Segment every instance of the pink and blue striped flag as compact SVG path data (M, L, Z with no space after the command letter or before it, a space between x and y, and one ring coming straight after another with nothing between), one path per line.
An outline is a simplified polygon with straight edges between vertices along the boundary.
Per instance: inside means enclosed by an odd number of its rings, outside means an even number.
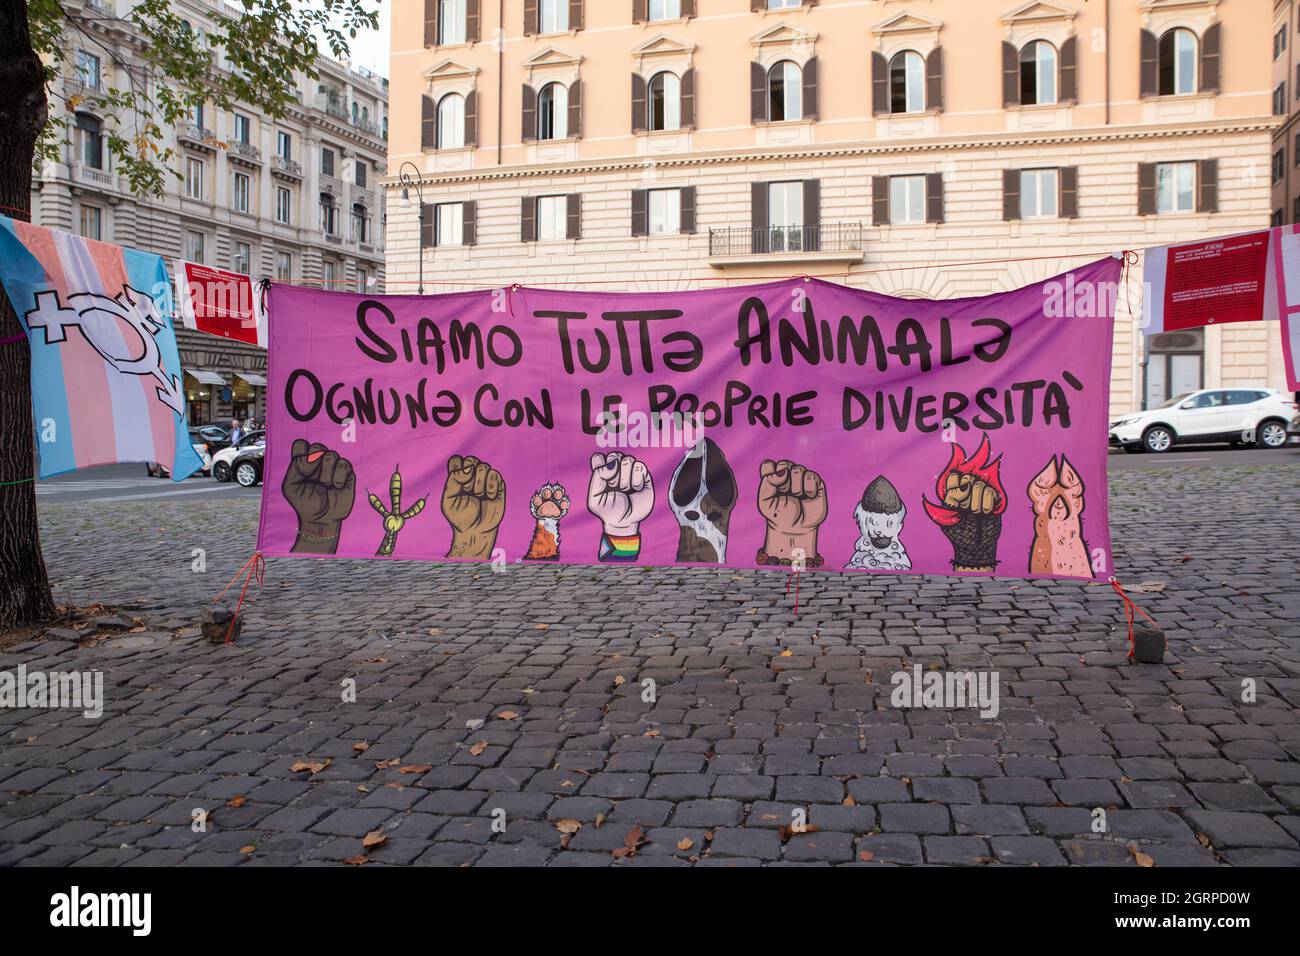
M27 334L30 348L34 416L41 478L71 470L116 462L157 462L168 467L177 482L203 466L188 435L181 368L174 331L168 275L161 257L0 216L0 281Z

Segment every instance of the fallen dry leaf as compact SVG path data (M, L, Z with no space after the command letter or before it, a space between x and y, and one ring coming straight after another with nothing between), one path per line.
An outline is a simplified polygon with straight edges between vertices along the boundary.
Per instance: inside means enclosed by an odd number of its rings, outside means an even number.
M850 795L846 796L842 802L844 806L856 806L856 802L854 798Z
M1155 862L1151 856L1139 850L1136 845L1130 844L1129 850L1135 861L1141 867L1149 868L1155 866Z
M660 736L660 731L656 729L651 729L644 732L642 736L651 738Z
M867 850L863 850L859 852L858 857L859 861L864 862L871 862L874 858L874 852Z
M362 842L364 848L368 849L382 845L387 842L387 836L380 830L375 830L366 834Z
M549 629L550 625L549 623L540 623L535 625L535 630L542 630Z
M371 859L367 856L363 854L344 859L343 863L350 865L362 865L367 864Z
M438 627L434 627L429 629L427 633L431 636L439 636L443 633L442 629Z
M477 756L481 755L486 749L488 745L486 740L481 740L469 748L469 751L472 755Z
M788 649L783 651L780 655L782 658L788 657L792 657L794 653L792 650Z
M400 764L400 758L393 758L388 760L377 762L374 767L378 770L382 770L391 768Z
M644 832L641 826L636 826L625 836L623 846L612 851L612 856L619 858L629 858L635 855L640 847L648 842L644 837Z
M232 808L238 808L244 805L246 799L244 795L240 794L235 796L229 801L227 802L226 806Z
M506 710L496 715L498 719L509 721L517 720L519 716L518 713L510 710Z
M694 845L694 841L688 838L684 838L676 844L677 849L685 851L691 849Z
M328 758L323 761L300 760L295 762L291 767L291 772L310 771L313 775L319 773L329 766L332 762L332 758Z
M363 753L368 750L370 746L369 743L363 741L352 744L352 749L360 753Z
M615 686L622 686L627 680L621 675L617 675L614 680Z
M239 852L242 854L253 854L257 848L251 845L247 845L240 848Z
M423 774L428 772L432 769L431 765L422 765L414 764L401 767L398 772L401 774Z
M571 835L576 833L582 828L582 823L575 819L568 818L555 821L554 825L562 834Z

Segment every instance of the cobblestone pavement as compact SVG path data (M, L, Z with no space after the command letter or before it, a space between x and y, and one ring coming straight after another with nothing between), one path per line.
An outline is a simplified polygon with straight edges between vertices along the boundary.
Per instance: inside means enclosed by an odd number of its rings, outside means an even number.
M575 865L917 864L1300 865L1300 467L1274 464L1115 472L1111 490L1118 565L1127 583L1165 582L1136 597L1169 632L1167 665L1127 665L1124 615L1109 586L1074 583L805 574L796 617L781 574L702 570L438 566L398 563L272 560L238 646L209 645L194 632L197 613L253 550L256 503L44 504L42 536L60 602L115 605L125 619L101 621L100 640L60 631L0 653L0 669L102 669L106 711L98 721L67 710L0 710L0 864L277 865L367 859L371 865ZM917 662L927 668L992 669L1000 676L1001 713L990 721L969 710L902 710L890 706L890 675ZM193 548L206 548L207 573L192 571ZM809 829L791 833L794 810L806 811ZM355 679L356 703L342 702L344 680ZM362 837L378 830L386 842L363 850ZM1095 808L1104 808L1105 833L1093 832ZM207 812L206 830L191 826L197 809Z

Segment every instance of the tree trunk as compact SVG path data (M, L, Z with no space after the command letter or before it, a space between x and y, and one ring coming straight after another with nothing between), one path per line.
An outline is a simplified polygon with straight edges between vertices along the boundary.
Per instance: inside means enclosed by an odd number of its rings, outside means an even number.
M0 630L53 619L56 611L39 542L34 477L35 472L29 348L23 328L6 296L0 295L0 412ZM43 65L31 46L26 5L22 0L0 0L0 203L3 213L17 219L30 219L30 194L35 145L48 117Z

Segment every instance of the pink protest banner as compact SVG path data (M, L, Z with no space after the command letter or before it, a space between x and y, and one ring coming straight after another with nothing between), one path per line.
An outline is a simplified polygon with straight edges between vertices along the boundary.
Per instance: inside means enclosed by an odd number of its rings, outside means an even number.
M981 298L935 301L897 299L810 279L683 293L619 294L515 288L426 297L353 295L274 285L270 291L269 435L258 546L263 555L747 567L1105 578L1111 569L1106 486L1107 420L1113 318L1121 261L1111 257L1034 286Z
M1268 285L1269 299L1265 314L1278 316L1280 321L1284 364L1289 389L1300 392L1300 371L1296 368L1300 360L1300 228L1293 224L1273 229L1272 257L1270 261L1272 280Z

